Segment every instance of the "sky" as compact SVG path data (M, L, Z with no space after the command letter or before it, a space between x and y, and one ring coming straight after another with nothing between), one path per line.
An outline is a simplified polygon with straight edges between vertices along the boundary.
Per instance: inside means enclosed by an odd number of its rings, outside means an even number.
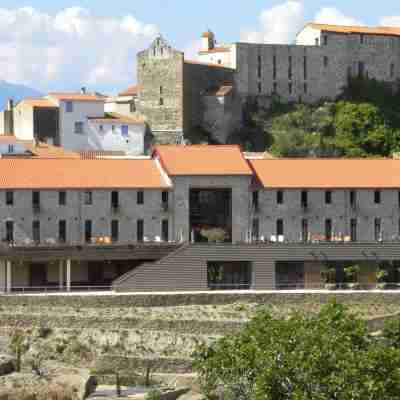
M16 0L0 0L0 80L27 85L45 92L52 90L76 90L85 85L88 89L113 94L136 82L136 53L147 47L160 32L175 48L184 51L186 58L194 59L200 44L201 33L208 29L213 30L218 41L227 43L240 41L274 43L292 43L296 33L309 21L340 24L400 26L400 7L395 7L399 0L385 0L381 2L366 0L212 0L50 0L23 1Z

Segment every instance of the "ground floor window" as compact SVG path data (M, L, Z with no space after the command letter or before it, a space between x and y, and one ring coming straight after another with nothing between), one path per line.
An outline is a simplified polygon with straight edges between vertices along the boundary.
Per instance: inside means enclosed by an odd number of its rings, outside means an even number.
M304 262L276 262L276 289L280 290L291 289L300 289L304 288Z
M208 262L207 266L208 288L214 290L250 290L252 283L252 267L250 262L239 262L241 261L229 262L218 261L216 262Z

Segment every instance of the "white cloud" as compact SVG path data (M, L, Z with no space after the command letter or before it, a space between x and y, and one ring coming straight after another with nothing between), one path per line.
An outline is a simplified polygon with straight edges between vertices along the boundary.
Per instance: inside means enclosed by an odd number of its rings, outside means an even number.
M272 8L264 10L259 17L260 22L260 26L259 30L243 30L241 34L241 40L247 42L271 43L280 44L285 44L293 42L296 35L306 23L305 14L304 3L297 0L289 0ZM341 11L333 7L322 7L316 14L314 18L315 22L331 24L348 25L363 25L362 21L352 17L344 15Z
M314 22L326 24L342 25L355 26L359 25L363 25L362 21L352 17L344 15L341 11L333 7L325 7L318 11L314 19Z
M261 24L261 29L258 31L247 30L242 32L241 37L241 41L252 42L257 42L283 44L292 41L295 35L305 22L304 9L303 4L299 1L289 0L282 4L263 11L259 19Z
M388 17L383 17L380 22L381 27L382 26L393 27L400 27L400 16L386 16Z
M78 7L65 8L54 15L43 13L31 7L8 9L0 8L0 79L29 85L44 90L51 89L78 88L86 84L97 86L121 86L131 84L135 77L135 60L137 52L147 46L156 35L158 31L156 26L139 21L132 15L117 18L109 17L103 18L93 15L89 10Z

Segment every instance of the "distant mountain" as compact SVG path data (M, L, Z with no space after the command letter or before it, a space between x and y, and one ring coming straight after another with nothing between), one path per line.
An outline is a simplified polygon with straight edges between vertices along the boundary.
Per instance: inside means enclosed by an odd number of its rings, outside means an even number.
M37 90L23 85L14 84L1 80L0 81L0 110L4 109L9 98L13 99L16 102L26 97L39 97L44 95Z

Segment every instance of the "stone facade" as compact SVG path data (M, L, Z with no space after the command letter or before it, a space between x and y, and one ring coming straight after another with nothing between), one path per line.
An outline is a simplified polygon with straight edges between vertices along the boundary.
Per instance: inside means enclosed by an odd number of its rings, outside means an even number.
M325 225L327 220L331 221L332 237L351 237L351 220L357 220L356 233L356 240L361 241L371 241L380 240L384 241L397 240L400 236L400 222L399 191L387 189L380 191L380 203L375 203L375 189L365 189L355 190L356 196L355 207L350 204L350 190L331 190L331 204L326 204L326 190L307 190L307 207L302 207L301 196L302 189L281 190L283 201L282 205L277 203L278 190L264 189L258 192L258 209L252 208L252 219L257 219L259 226L259 237L263 236L269 240L271 236L277 236L277 221L282 219L284 241L303 241L303 220L307 220L308 239L325 236L326 230ZM380 220L379 232L375 232L375 218Z

